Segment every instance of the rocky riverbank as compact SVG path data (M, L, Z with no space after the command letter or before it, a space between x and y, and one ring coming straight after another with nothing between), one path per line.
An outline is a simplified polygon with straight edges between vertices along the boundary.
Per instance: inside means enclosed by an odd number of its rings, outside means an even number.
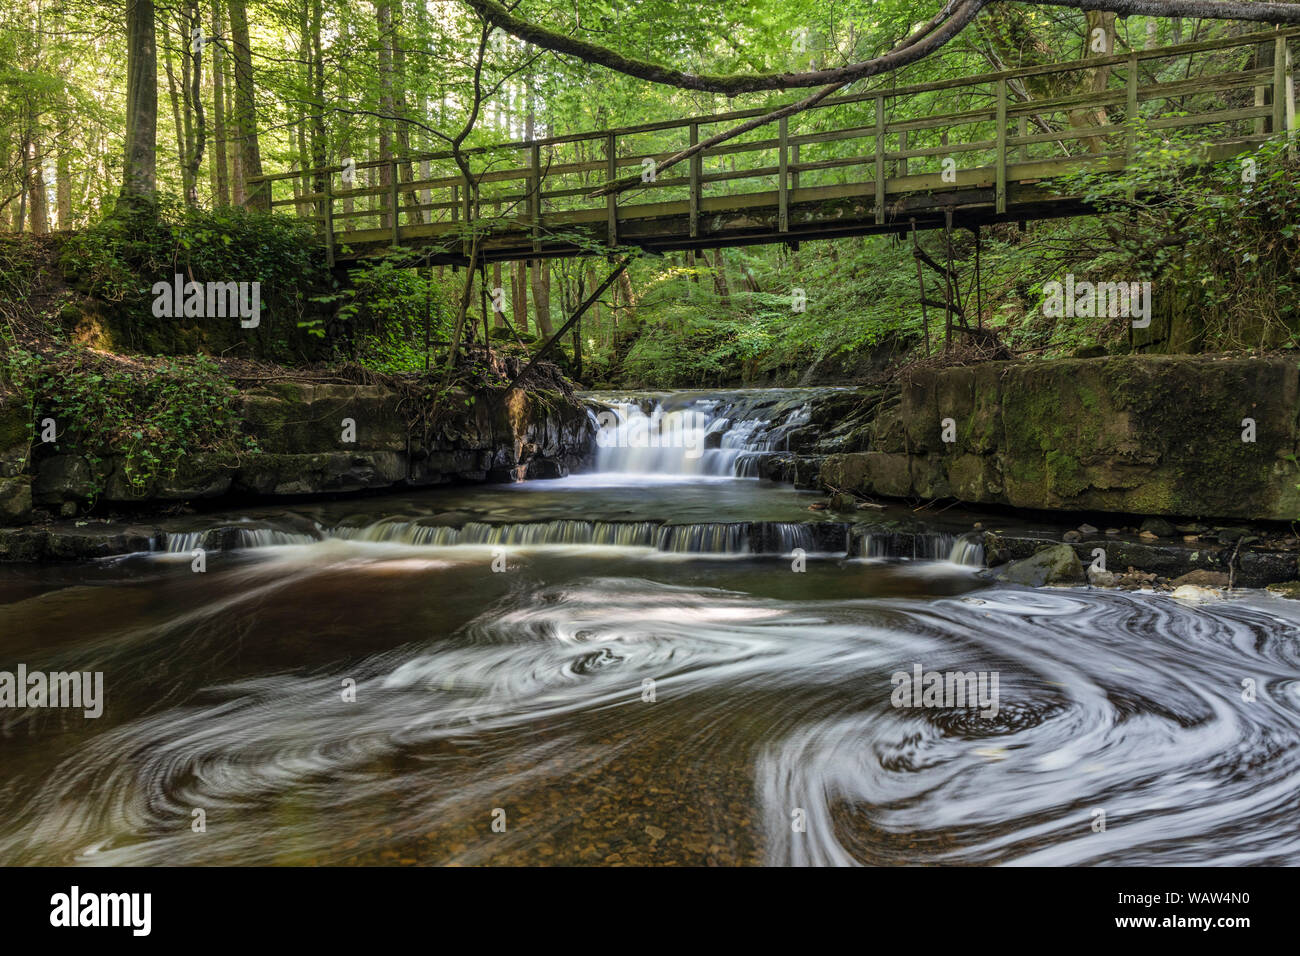
M764 462L764 476L866 497L957 501L1040 511L1286 522L1300 517L1300 370L1291 358L1248 359L1195 356L1115 356L1042 362L990 362L968 367L916 370L897 386L833 391L812 410L808 425L791 435L787 453Z
M28 422L33 410L16 402L0 403L0 525L22 525L55 517L70 518L86 512L154 512L200 502L212 504L418 487L461 482L503 482L562 476L584 464L594 447L595 425L583 404L558 393L516 390L509 393L452 393L445 401L446 412L430 423L411 407L409 398L386 386L294 383L251 388L242 393L242 428L258 449L236 455L189 455L180 463L173 476L143 485L130 481L122 457L97 458L62 444L31 441Z

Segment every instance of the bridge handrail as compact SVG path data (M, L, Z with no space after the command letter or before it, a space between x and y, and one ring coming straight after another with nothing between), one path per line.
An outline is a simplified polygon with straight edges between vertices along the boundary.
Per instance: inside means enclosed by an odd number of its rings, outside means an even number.
M1141 117L1148 128L1214 127L1206 139L1243 148L1293 124L1290 44L1300 27L887 88L882 87L824 101L794 119L774 122L776 137L759 129L699 152L678 170L663 170L631 194L592 197L593 188L651 160L659 163L685 145L659 138L648 151L627 140L648 133L689 130L689 144L702 140L701 128L767 114L769 106L467 149L477 164L472 183L449 164L450 151L413 153L354 163L357 171L382 171L375 184L335 189L336 164L263 176L274 208L288 206L323 232L328 260L333 264L337 246L398 247L414 242L466 247L462 225L473 220L495 235L509 234L510 255L542 252L551 236L576 229L597 235L597 241L616 247L625 227L663 216L689 216L689 241L712 234L703 217L725 210L738 216L765 205L778 233L789 232L793 205L866 197L877 227L886 224L889 196L959 187L993 187L995 214L1007 213L1008 186L1058 177L1084 163L1116 161L1107 168L1120 169L1133 153ZM1261 46L1274 49L1272 66L1237 68L1236 58L1178 80L1142 79L1138 64L1153 60L1171 60L1197 53ZM1041 99L1014 99L1013 79L1090 71L1115 66L1127 67L1105 74L1121 86L1057 94L1049 85ZM924 100L904 118L894 115L907 98L932 91L979 90L958 97L959 110L927 114L937 104ZM909 161L969 156L953 180L927 169L909 168ZM1253 107L1249 95L1187 102L1185 98L1254 87ZM871 112L852 110L847 117L826 110L867 103ZM707 190L705 186L755 180L763 184ZM703 161L729 158L729 170L715 161L707 171ZM874 166L865 175L833 171ZM874 140L870 154L852 141ZM293 195L273 187L292 180ZM1075 123L1080 113L1102 116ZM1143 102L1162 104L1143 112Z
M1300 36L1300 26L1285 29L1257 31L1244 35L1075 60L896 87L884 87L826 99L811 108L810 112L845 105L870 101L882 96L888 99L973 86L1020 78L1127 64L1133 60L1142 61L1241 47ZM771 112L773 105L715 114L702 114L689 117L529 140L510 141L463 150L465 155L476 155L597 140L610 136L621 137L753 118ZM385 167L395 162L402 164L454 158L450 150L403 154L379 160L355 162L356 169ZM250 182L270 182L342 170L341 164L328 165L248 178ZM1031 101L1008 108L1023 111L1051 107L1051 101ZM1083 105L1092 103L1091 94L1075 94ZM1189 79L1180 83L1193 84L1197 79ZM1163 87L1173 84L1156 84Z

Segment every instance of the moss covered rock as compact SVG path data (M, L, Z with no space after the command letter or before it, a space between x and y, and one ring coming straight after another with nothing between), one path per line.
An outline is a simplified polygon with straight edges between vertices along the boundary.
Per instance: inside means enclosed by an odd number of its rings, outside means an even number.
M1300 516L1300 446L1297 441L1297 413L1300 408L1300 373L1292 359L1220 359L1198 356L1111 356L1099 358L987 363L976 367L919 370L903 385L898 405L880 404L871 451L828 456L822 468L824 486L849 491L921 498L953 498L979 504L1005 504L1027 509L1286 520ZM897 457L907 460L906 483Z
M1070 586L1085 583L1085 575L1081 564L1073 548L1066 544L1060 544L1047 547L1028 558L1012 563L998 575L998 580L1035 587L1047 585L1061 585Z
M24 476L0 478L0 525L12 525L25 524L31 520L33 502L29 477Z

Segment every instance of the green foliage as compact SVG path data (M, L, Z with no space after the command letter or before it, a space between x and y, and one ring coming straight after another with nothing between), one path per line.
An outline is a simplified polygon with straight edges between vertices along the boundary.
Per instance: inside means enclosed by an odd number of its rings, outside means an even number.
M1188 166L1208 148L1200 141L1147 134L1141 137L1135 163L1122 174L1080 174L1076 183L1098 207L1126 219L1126 228L1115 232L1115 268L1128 275L1153 280L1158 289L1177 290L1176 309L1193 317L1196 336L1205 348L1216 350L1300 345L1300 166L1280 137L1267 141L1253 152L1211 165Z
M872 349L892 339L914 340L921 336L921 315L910 248L886 238L811 244L795 256L782 252L729 250L723 254L729 290L725 303L714 283L714 268L695 269L700 282L692 282L690 269L668 269L649 279L648 290L639 306L641 332L624 356L618 374L623 383L660 387L715 385L748 381L761 374L792 368L804 369L827 358ZM805 308L798 310L795 289L802 290Z
M124 476L133 488L143 491L156 481L174 477L188 455L201 452L232 456L257 449L252 439L240 433L241 415L238 392L211 361L202 357L173 359L148 366L121 364L80 348L50 356L14 348L0 356L0 387L18 392L31 410L29 427L35 435L36 422L50 417L57 425L56 450L80 453L90 464L97 491L101 491L109 458L118 458Z
M402 266L391 258L365 262L351 274L349 287L317 301L328 301L339 304L336 321L346 324L351 345L351 359L361 365L386 373L421 371L426 364L426 339L435 344L448 338L455 316L456 292L447 281L423 271ZM321 322L304 323L313 335L324 335Z
M322 249L305 222L241 208L225 208L209 211L186 206L166 196L156 203L117 208L114 213L65 239L59 262L69 280L98 303L115 328L122 345L145 352L214 351L251 342L262 357L283 358L299 357L304 347L298 323L308 321L312 298L332 286ZM262 308L259 328L246 330L229 318L193 319L153 317L154 283L171 283L177 273L186 281L260 282Z

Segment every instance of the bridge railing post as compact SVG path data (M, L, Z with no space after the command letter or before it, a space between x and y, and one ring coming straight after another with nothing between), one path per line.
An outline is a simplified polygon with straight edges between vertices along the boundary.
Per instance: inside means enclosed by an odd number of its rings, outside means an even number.
M324 197L321 202L322 217L327 266L333 268L335 261L333 215L333 198L332 170L327 167L323 179L323 187Z
M607 245L612 248L618 245L617 208L617 194L612 192L606 196L607 228ZM607 181L612 183L617 177L616 133L610 132L606 139L607 167Z
M390 162L390 179L389 208L391 231L391 246L396 247L400 245L399 236L399 199L398 184L399 166L395 159Z
M1272 134L1276 136L1285 130L1285 96L1287 45L1285 37L1280 36L1275 39L1274 72L1272 91Z
M789 202L788 179L789 168L788 157L788 117L781 116L778 125L779 146L778 169L778 231L784 233L789 231Z
M996 125L997 147L995 189L995 214L1005 214L1007 210L1007 84L1005 79L998 79L996 86Z
M689 173L689 228L691 239L699 236L699 222L701 199L702 158L699 152L690 158ZM691 123L689 133L691 147L699 144L699 123Z
M541 191L542 183L540 148L537 144L532 144L530 151L530 172L529 177L530 213L533 247L534 251L540 251L541 243L542 197Z
M1296 136L1296 110L1294 68L1294 61L1290 45L1286 38L1279 38L1285 53L1285 103L1284 122L1289 144L1290 159L1295 160L1297 155Z
M884 95L876 95L875 100L875 222L882 225L885 221L885 169L884 165L885 145Z

